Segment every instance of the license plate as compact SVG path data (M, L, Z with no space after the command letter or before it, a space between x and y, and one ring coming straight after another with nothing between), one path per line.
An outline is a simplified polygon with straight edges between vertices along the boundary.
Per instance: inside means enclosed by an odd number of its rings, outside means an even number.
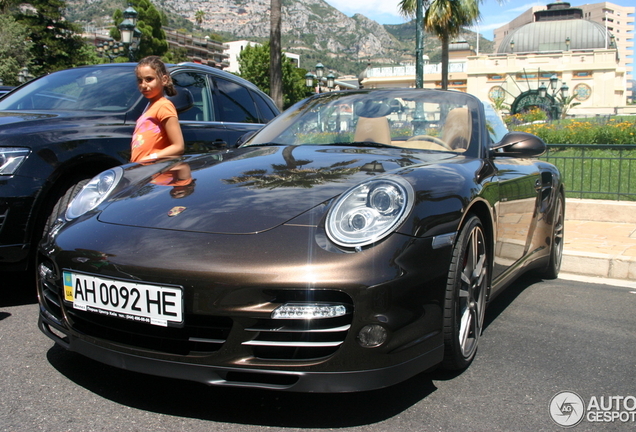
M112 317L161 326L181 326L183 322L183 296L181 287L169 286L110 279L68 271L63 271L65 301L73 303L73 308Z

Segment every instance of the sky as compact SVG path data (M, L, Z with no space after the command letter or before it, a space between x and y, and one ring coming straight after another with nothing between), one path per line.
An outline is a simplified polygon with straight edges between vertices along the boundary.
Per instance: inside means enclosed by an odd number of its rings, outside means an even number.
M479 33L485 38L492 41L494 39L493 30L498 28L514 19L522 13L534 6L544 6L556 0L549 0L534 1L526 0L483 0L480 5L481 19L471 30ZM400 15L398 7L400 0L324 0L329 4L348 16L359 13L382 24L400 24L411 20L405 18ZM595 0L568 0L573 7L586 4L599 2ZM614 3L627 6L635 0L619 0ZM633 52L632 59L636 57L636 44Z
M501 4L496 0L485 0L480 4L481 20L479 23L479 31L485 39L493 40L493 30L507 23L525 11L534 6L546 5L552 1L547 0L543 1L536 1L502 0ZM409 21L400 15L398 7L400 0L324 0L329 4L333 6L340 11L349 16L359 13L382 24L400 24ZM570 1L572 5L588 3L590 2L582 2ZM477 31L476 27L472 30Z

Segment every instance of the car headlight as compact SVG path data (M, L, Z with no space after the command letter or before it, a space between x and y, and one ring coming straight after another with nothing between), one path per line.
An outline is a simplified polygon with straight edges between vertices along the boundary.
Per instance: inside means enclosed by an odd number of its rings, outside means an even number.
M3 148L0 148L0 175L13 175L26 158L30 151L28 148L11 147L7 147Z
M407 181L400 177L386 177L379 179L373 179L358 185L341 195L329 212L326 225L329 238L338 245L348 247L361 247L379 241L395 229L408 215L412 209L415 195L412 186Z
M94 209L106 199L118 184L122 177L123 173L123 169L119 167L107 170L99 174L89 181L70 203L66 213L66 220L72 220Z

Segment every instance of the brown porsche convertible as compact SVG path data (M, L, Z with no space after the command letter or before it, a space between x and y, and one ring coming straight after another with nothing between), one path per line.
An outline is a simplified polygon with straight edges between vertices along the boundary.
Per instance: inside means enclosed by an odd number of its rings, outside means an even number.
M145 373L196 381L213 385L315 392L361 391L392 385L439 364L448 369L467 368L476 353L488 302L520 274L531 269L550 279L558 275L563 245L564 189L558 169L535 158L546 150L544 142L532 135L507 131L493 109L465 93L430 90L396 89L337 92L317 95L296 104L237 148L148 164L130 164L105 171L64 197L68 204L39 248L40 329L59 345L110 365Z

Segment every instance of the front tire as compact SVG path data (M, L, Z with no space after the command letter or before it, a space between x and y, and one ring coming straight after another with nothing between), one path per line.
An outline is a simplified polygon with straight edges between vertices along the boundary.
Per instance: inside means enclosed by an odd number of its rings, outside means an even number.
M444 317L444 331L445 353L442 366L448 370L457 370L466 368L472 361L477 350L478 343L483 327L489 284L489 273L490 265L487 245L483 227L479 218L473 215L469 217L461 230L453 251L446 289Z

